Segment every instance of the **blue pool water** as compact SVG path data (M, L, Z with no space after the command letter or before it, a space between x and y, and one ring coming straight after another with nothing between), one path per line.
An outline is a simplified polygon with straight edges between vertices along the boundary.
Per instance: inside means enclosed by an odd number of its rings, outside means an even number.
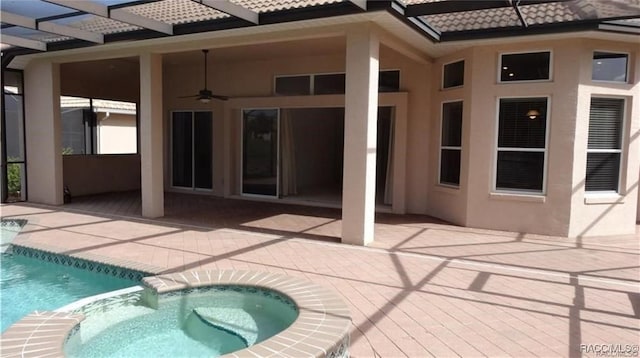
M294 321L298 314L297 310L293 304L272 291L236 286L230 286L222 289L170 297L160 298L157 309L153 309L142 302L131 305L125 305L106 312L94 312L82 322L80 330L70 339L65 347L65 356L73 357L215 357L238 350L262 341L285 329Z
M54 310L82 298L135 285L134 281L102 275L71 267L45 262L39 260L7 253L3 253L0 257L0 310L1 316L0 331L4 332L9 326L24 316L36 310ZM0 232L3 244L17 234L13 226L3 220Z

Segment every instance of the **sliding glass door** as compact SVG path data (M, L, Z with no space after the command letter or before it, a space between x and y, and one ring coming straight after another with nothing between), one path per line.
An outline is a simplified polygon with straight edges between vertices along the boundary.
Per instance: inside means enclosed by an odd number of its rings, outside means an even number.
M212 112L177 111L172 113L171 124L172 160L172 186L184 188L208 190L212 190Z
M279 109L253 109L242 111L242 194L249 195L267 196L278 197L279 172L279 148L278 141Z

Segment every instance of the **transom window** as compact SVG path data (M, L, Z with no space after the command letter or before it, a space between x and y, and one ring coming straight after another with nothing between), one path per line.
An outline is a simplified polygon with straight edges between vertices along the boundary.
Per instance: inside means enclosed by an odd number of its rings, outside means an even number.
M594 52L592 66L592 80L597 81L606 81L627 83L628 54L601 52Z
M550 80L550 63L551 55L548 50L543 52L520 53L514 54L502 54L500 64L500 82L525 81Z
M330 73L326 74L294 75L275 76L275 86L274 91L275 95L313 95L336 94L345 94L345 89L346 77L345 73ZM383 70L379 72L379 84L378 86L379 92L398 92L400 89L400 70Z
M464 60L463 60L443 65L443 81L442 88L451 88L456 87L463 86L464 82Z
M441 140L440 163L440 173L439 180L440 184L459 186L460 180L461 146L461 141L463 104L462 100L457 102L451 102L443 103L442 108L442 123Z
M548 98L504 98L499 100L499 106L497 154L495 189L506 191L520 191L536 193L544 193L546 151L547 147L546 142L548 103Z
M587 192L618 192L622 151L623 121L625 103L624 99L614 98L592 98L590 107L589 128L585 188Z

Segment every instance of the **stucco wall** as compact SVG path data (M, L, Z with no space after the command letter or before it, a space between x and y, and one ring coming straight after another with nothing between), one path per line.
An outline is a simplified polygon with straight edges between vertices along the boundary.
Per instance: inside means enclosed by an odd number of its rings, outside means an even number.
M432 100L430 126L431 131L428 155L429 161L428 192L428 214L451 222L463 225L466 223L468 194L469 190L469 166L471 150L470 146L471 134L471 106L472 102L471 89L471 65L473 58L473 51L469 49L437 59L431 71L430 86ZM456 187L439 184L440 149L442 126L442 103L462 100L463 104L461 167L460 172L460 185ZM464 86L448 89L442 89L443 66L448 63L465 60Z
M591 236L598 235L631 234L635 233L636 210L638 205L638 176L640 161L639 153L640 149L640 63L638 47L620 43L589 40L584 40L573 56L577 59L573 63L580 71L578 93L577 122L575 140L571 208L571 221L569 236ZM584 176L586 169L586 153L588 138L590 101L593 96L612 96L616 98L624 98L626 102L626 109L624 124L620 187L618 194L599 194L585 193ZM592 54L596 51L624 52L630 54L631 72L627 75L630 79L628 84L609 83L592 81Z
M139 76L139 64L136 56L133 58L125 58L108 61L97 61L77 62L67 63L60 65L61 81L60 88L62 95L90 98L106 99L133 102L138 102L140 94Z
M468 226L507 230L519 232L569 236L589 236L607 234L630 234L635 232L638 172L638 117L638 100L632 101L632 96L638 97L638 73L631 73L634 82L628 85L594 84L591 80L591 63L594 50L631 52L632 68L640 66L632 45L576 39L476 47L438 59L432 72L433 105L431 109L432 142L430 148L428 214ZM497 110L499 99L506 97L548 97L550 111L547 117L548 129L545 190L544 194L528 194L494 190L496 163ZM620 195L608 200L590 201L585 199L584 184L590 98L592 94L621 96L627 98L627 116L623 165L623 185ZM439 142L442 101L464 100L460 188L438 186ZM499 54L507 52L530 52L547 50L552 52L552 79L547 81L520 83L497 83ZM442 65L460 59L465 59L465 85L461 88L441 90Z
M574 123L579 69L572 64L575 59L575 53L580 50L580 45L574 41L541 42L537 42L479 47L474 49L470 66L470 84L472 96L469 108L471 115L468 172L468 208L466 225L470 226L557 235L568 234L572 173L570 169L572 161ZM548 97L550 111L547 116L547 130L546 191L545 195L499 192L493 189L496 163L497 112L499 97ZM517 83L498 83L497 76L499 55L504 52L539 51L552 51L552 81Z
M135 115L111 113L98 113L98 125L97 129L98 133L98 154L131 154L137 152L137 138L136 119Z
M239 160L237 155L240 115L239 111L232 111L225 115L223 110L233 102L212 101L206 105L192 99L181 99L177 97L196 93L202 86L202 74L200 62L192 64L174 64L164 62L164 104L166 116L165 121L165 188L170 189L170 134L169 122L170 112L174 110L210 110L214 112L213 146L214 162L213 176L214 186L212 194L219 195L237 194L237 175ZM407 173L406 178L399 178L411 195L407 195L406 212L427 214L427 180L429 167L424 163L424 158L429 149L430 137L430 98L429 80L431 69L431 63L418 63L382 45L380 51L380 69L399 69L401 73L400 83L401 91L408 91L408 105L406 136L406 163ZM305 56L284 56L266 59L256 59L248 55L242 58L240 49L234 52L238 57L234 61L210 59L209 87L214 92L237 98L252 97L269 97L273 95L274 75L280 75L345 72L345 63L344 44L340 44L341 49L321 55ZM227 179L233 181L229 186L233 189L228 193L224 192L225 181L224 174L225 144L233 141L229 157L231 174ZM344 42L344 38L338 38L334 41ZM315 100L309 98L310 108Z
M63 156L64 185L68 186L73 196L77 196L110 192L134 190L140 189L140 156L136 154L129 155L69 155Z

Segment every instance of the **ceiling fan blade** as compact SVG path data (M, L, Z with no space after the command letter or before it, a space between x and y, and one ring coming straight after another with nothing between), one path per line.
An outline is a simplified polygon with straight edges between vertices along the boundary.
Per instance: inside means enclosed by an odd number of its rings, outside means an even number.
M229 99L229 97L227 96L213 94L209 97L225 101Z
M196 98L200 96L201 95L197 94L196 95L180 96L176 97L179 98Z

